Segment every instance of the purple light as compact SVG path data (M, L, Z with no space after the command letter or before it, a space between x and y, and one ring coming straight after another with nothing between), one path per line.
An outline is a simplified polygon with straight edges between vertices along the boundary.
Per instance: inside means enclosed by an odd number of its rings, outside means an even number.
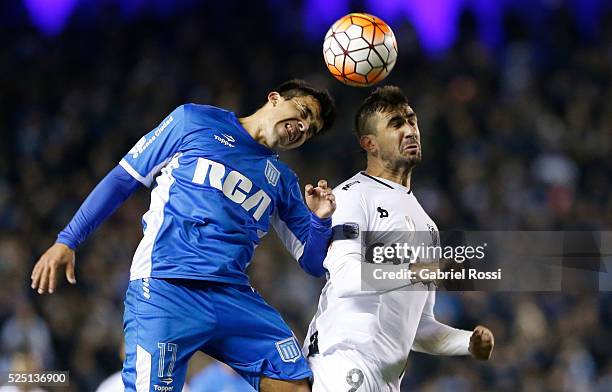
M426 51L433 54L441 52L449 48L453 43L456 37L457 21L463 0L383 0L367 0L366 4L369 12L383 19L388 23L401 23L402 18L408 18L414 28L419 39Z
M457 22L463 0L414 0L404 2L404 8L407 16L411 21L420 40L427 51L431 53L437 53L445 51L453 44L456 37Z
M468 7L474 14L478 21L480 39L491 48L495 48L501 44L504 36L503 25L503 2L499 1L481 0L470 0L468 3Z
M59 34L62 30L67 21L79 0L24 0L25 5L30 15L32 21L45 35L52 36Z
M324 35L334 22L349 12L349 7L348 0L337 0L333 1L325 0L309 0L305 2L305 7L303 12L304 16L304 26L308 34L314 37L321 37L321 31Z
M402 19L404 11L403 6L406 0L387 0L383 1L377 0L366 0L366 12L373 14L378 17L385 21L386 23L391 24L397 21Z
M586 36L593 39L597 34L599 27L599 22L597 15L603 12L604 3L600 0L580 0L582 1L572 0L570 4L575 13L575 16L581 32Z

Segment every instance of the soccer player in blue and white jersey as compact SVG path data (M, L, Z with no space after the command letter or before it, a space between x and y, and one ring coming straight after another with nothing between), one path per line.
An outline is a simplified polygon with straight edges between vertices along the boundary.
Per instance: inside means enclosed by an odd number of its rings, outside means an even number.
M317 277L324 274L323 261L331 235L331 216L336 207L334 197L324 180L305 187L305 206L296 175L279 158L275 151L297 148L311 137L332 125L335 113L334 103L327 92L318 90L297 79L283 84L268 95L266 103L250 116L238 118L231 112L212 106L189 104L178 107L153 130L141 138L122 160L93 190L66 228L60 233L55 244L42 255L32 271L32 287L42 293L55 291L58 272L64 270L68 281L75 284L74 265L76 248L106 218L141 185L153 186L149 211L143 217L144 235L134 255L125 303L124 327L126 352L122 375L126 391L181 391L189 359L198 349L230 365L258 391L309 391L308 378L312 375L295 337L278 312L268 305L250 285L245 271L256 247L272 225L283 242L305 271Z

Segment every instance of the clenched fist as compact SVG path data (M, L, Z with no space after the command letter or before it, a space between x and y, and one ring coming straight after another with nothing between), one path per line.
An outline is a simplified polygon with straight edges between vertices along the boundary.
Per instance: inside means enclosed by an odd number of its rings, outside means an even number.
M494 337L492 332L487 328L480 325L475 328L471 337L469 347L469 351L474 358L478 360L488 360L491 356L494 345Z

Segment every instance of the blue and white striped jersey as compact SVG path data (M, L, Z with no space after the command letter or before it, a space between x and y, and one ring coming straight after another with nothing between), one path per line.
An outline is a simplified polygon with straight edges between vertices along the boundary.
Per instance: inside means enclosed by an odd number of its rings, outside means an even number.
M119 164L137 180L149 187L161 168L161 173L155 179L156 185L152 191L150 208L143 218L144 236L135 253L131 269L131 280L148 277L197 279L238 284L249 284L245 271L260 240L268 231L271 223L286 246L297 260L302 256L309 233L311 215L303 200L297 177L278 157L274 151L256 142L247 132L233 113L211 106L187 104L177 108L156 128L140 139Z

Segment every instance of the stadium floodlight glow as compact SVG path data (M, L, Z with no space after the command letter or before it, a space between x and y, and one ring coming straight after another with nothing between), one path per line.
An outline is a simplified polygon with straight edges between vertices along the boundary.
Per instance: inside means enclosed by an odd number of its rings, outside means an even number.
M60 33L74 10L79 0L24 0L24 4L29 14L32 21L45 35L54 36Z
M456 38L456 33L459 15L463 1L461 0L414 0L410 1L396 0L389 0L381 2L376 0L367 0L368 9L384 18L389 18L389 21L394 21L400 15L408 18L415 30L419 40L423 46L424 49L430 53L437 53L442 52L450 47L454 42Z

